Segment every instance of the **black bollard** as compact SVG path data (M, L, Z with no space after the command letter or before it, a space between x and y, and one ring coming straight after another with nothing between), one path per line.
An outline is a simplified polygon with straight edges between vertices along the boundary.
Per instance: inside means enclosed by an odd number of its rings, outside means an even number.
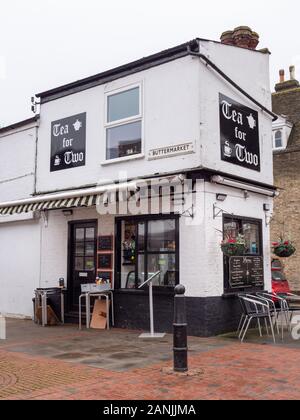
M174 312L173 337L174 365L174 372L188 372L188 359L187 336L186 306L185 303L185 287L181 285L175 286Z

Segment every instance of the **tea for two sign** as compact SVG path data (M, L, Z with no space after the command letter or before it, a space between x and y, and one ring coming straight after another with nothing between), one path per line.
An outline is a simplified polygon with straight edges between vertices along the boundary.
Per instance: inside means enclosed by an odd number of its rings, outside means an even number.
M50 171L52 172L77 167L84 166L86 161L86 113L80 114L52 122L51 127L51 154Z
M234 100L227 97L219 93L220 123L221 151L221 160L250 169L257 171L260 171L260 157L259 134L259 123L258 112L239 103Z

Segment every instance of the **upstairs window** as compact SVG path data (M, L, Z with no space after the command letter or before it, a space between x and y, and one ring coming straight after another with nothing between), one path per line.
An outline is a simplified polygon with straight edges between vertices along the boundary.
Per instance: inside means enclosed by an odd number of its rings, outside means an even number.
M275 149L281 148L283 147L283 143L282 132L281 130L277 130L275 133Z
M130 157L138 155L142 153L142 121L141 98L141 86L139 85L129 89L123 90L116 93L108 94L106 98L107 103L106 104L107 113L106 118L106 160L111 160Z

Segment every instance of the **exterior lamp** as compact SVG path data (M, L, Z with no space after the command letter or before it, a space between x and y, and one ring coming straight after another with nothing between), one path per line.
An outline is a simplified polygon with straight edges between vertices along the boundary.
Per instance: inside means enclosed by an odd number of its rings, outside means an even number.
M63 213L65 217L68 217L73 215L73 210L63 210Z
M225 194L217 194L216 197L217 201L222 202L223 202L227 199L227 195Z

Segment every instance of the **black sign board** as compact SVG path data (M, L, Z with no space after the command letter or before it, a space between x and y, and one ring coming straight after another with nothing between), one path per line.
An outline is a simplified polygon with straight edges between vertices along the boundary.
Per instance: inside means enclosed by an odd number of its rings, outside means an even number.
M263 257L256 256L250 257L244 257L231 257L229 260L229 281L231 289L238 289L248 287L264 287L264 270Z
M50 171L53 172L77 167L84 166L86 161L86 113L80 114L52 122L51 127L51 154Z
M219 93L220 121L221 153L221 160L250 169L257 171L260 171L260 157L259 134L259 123L258 112L239 103Z
M98 254L98 269L103 270L108 269L112 269L112 255L110 254Z
M112 280L112 272L98 272L98 276L99 278L110 282L111 284Z
M98 238L98 250L105 251L112 251L113 249L113 236L102 236Z

